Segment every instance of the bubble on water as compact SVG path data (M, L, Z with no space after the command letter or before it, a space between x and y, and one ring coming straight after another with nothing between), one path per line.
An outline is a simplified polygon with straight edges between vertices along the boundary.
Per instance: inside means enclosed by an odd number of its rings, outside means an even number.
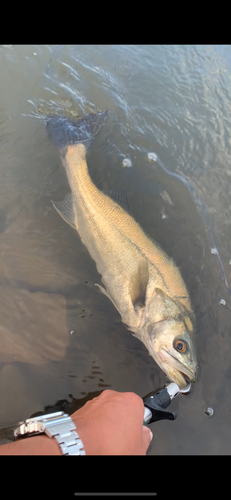
M225 299L221 299L219 303L220 303L220 304L225 306L226 304L226 303Z
M74 330L71 330L70 333L70 335L73 335L75 333Z
M147 156L149 161L154 161L155 163L158 159L158 157L156 153L154 152L149 152Z
M207 407L206 411L205 409L205 414L210 417L213 416L214 412L213 408L209 407Z
M216 247L212 247L214 248L211 248L211 254L216 255L218 254L218 251Z
M163 213L162 215L162 219L166 219L167 217L167 215Z
M124 158L122 162L123 167L126 168L126 167L128 168L132 167L132 161L128 158Z

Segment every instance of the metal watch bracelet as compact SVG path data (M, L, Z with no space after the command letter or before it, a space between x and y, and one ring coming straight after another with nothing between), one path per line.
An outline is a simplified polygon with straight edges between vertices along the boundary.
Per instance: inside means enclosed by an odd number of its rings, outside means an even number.
M74 423L69 415L61 411L59 412L51 413L28 419L19 423L19 425L14 432L14 436L18 438L26 435L31 436L38 434L44 433L48 436L56 441L64 455L86 455L82 441L79 437Z

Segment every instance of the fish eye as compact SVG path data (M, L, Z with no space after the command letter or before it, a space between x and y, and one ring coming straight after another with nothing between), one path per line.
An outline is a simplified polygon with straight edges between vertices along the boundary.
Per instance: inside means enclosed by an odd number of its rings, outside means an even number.
M185 341L181 339L176 339L178 340L175 340L173 345L176 350L181 353L184 353L187 349L187 345Z

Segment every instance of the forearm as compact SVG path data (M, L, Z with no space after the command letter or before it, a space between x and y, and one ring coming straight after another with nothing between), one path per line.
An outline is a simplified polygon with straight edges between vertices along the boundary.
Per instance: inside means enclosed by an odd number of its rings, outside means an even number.
M80 409L71 415L72 420L76 427L79 436L83 444L86 455L145 455L152 437L152 433L147 427L143 425L144 407L143 401L140 397L133 393L121 393L111 390L105 390L97 397L89 401ZM14 442L0 446L0 455L62 455L59 446L55 441L44 434L31 437L20 439Z
M0 455L62 455L58 445L55 440L50 438L44 434L38 435L30 437L17 440L17 441L6 444L0 445Z

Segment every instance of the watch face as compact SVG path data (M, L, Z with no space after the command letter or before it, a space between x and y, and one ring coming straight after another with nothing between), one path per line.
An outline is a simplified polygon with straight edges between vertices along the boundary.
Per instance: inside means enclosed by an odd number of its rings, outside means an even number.
M27 437L45 432L48 437L53 438L59 446L63 455L85 455L85 452L83 444L77 432L75 425L70 416L63 412L52 413L31 418L19 423L20 424L14 431L14 436L19 437L23 436Z
M31 418L21 422L19 422L19 426L15 429L14 433L15 437L26 435L34 435L42 433L53 424L57 424L57 421L61 425L66 425L71 423L72 424L71 428L75 430L75 426L71 419L68 415L61 411ZM47 432L48 436L52 438L52 433Z

